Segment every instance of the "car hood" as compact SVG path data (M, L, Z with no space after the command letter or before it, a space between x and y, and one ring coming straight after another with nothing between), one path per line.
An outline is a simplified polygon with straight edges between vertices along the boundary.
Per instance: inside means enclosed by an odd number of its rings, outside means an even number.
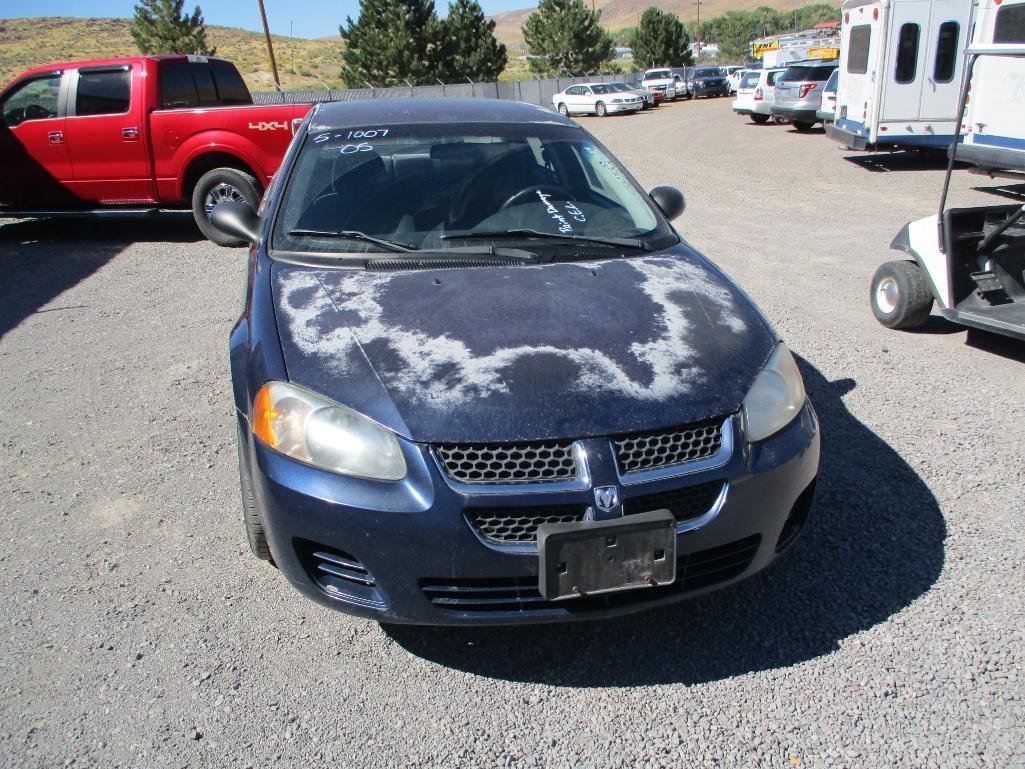
M578 438L660 428L735 413L774 344L774 335L748 299L703 258L683 245L657 256L600 262L560 263L527 267L470 268L388 272L324 268L277 263L272 273L280 342L290 380L363 413L403 436L419 442L507 442L548 438Z

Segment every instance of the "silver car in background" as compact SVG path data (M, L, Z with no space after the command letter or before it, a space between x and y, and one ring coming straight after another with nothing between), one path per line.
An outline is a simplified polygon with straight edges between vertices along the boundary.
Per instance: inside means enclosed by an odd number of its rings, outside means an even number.
M837 61L815 60L799 61L788 65L783 74L776 80L774 103L771 109L772 115L790 121L798 131L809 131L820 119L817 114L820 107L825 84L837 68Z
M838 85L839 70L837 69L832 74L823 89L821 105L816 114L819 120L825 123L833 123L835 119Z
M617 92L639 97L644 99L642 109L648 109L656 106L655 96L653 92L647 89L633 87L625 83L619 82L607 83L608 87Z

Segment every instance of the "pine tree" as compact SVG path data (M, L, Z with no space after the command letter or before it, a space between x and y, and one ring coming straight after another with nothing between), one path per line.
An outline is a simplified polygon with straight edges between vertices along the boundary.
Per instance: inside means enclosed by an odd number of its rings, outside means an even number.
M135 16L131 23L130 32L140 52L147 55L152 54L180 53L206 55L214 55L216 49L207 46L204 20L198 4L190 16L183 12L184 0L140 0L135 7Z
M600 12L587 8L581 0L540 0L537 11L528 18L522 28L525 40L533 57L529 60L532 71L541 76L557 76L568 72L574 74L586 74L596 71L611 60L614 54L613 37L600 24Z
M635 62L644 67L661 66L680 67L692 64L694 59L688 49L690 41L683 24L675 14L651 6L646 9L642 15L639 26L631 40Z
M343 65L340 76L351 87L362 87L366 81L376 86L401 85L408 81L414 84L430 83L446 75L444 28L436 13L433 0L360 0L360 13L355 23L349 16L339 30L346 47L342 51Z
M449 79L462 81L467 77L477 81L496 81L507 64L506 47L497 41L494 35L495 22L486 19L478 0L455 0L449 7L448 15L443 23L446 40L446 61Z

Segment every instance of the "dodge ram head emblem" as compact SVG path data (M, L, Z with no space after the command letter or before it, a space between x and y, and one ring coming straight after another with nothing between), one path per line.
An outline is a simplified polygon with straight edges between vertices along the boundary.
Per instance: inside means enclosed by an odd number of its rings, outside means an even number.
M603 487L595 487L594 492L595 502L598 509L604 512L610 512L620 505L618 487L614 486L605 486Z

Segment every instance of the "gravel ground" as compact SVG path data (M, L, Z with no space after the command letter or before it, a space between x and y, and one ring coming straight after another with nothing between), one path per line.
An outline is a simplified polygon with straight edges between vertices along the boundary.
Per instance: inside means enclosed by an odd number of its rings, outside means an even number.
M0 491L9 502L0 522L0 764L7 766L539 766L906 767L1025 766L1023 503L1023 345L962 331L935 317L921 333L890 332L875 323L867 304L867 282L902 223L934 210L943 176L938 163L905 156L850 157L820 134L751 125L720 100L668 105L652 114L584 121L646 184L680 185L691 201L678 229L742 283L799 355L824 431L822 472L812 521L801 542L776 567L731 589L667 609L610 622L495 630L389 629L311 605L246 550L240 519L226 344L241 292L245 254L203 242L188 220L168 218L148 223L11 223L0 228ZM997 183L961 171L955 201L999 201Z

